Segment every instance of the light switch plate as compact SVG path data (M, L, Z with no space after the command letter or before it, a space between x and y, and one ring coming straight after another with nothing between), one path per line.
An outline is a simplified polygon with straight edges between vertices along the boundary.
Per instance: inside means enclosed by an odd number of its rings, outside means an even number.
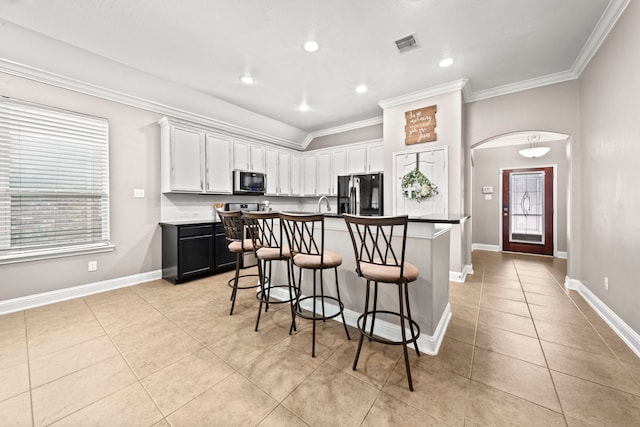
M485 194L492 194L493 192L493 187L491 186L483 186L482 189L482 193Z
M144 189L134 189L133 192L133 197L136 198L144 198Z

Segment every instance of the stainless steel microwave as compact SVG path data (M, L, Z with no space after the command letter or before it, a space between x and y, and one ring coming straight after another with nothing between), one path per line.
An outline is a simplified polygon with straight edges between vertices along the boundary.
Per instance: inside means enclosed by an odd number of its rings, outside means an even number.
M248 194L261 195L265 193L266 185L266 175L263 173L238 170L234 170L233 183L234 194Z

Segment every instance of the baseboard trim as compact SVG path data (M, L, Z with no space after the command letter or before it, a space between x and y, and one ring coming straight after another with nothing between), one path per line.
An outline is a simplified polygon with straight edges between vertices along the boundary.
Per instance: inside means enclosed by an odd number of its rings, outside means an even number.
M0 301L0 315L28 309L86 296L93 294L130 286L149 281L162 278L162 270L155 270L149 272L141 273L98 282L61 289L37 294Z
M463 283L467 280L466 279L467 274L472 274L474 273L472 264L468 264L463 267L463 271L461 272L450 271L449 274L449 280L456 282Z
M433 335L427 335L423 331L417 341L420 352L433 356L437 355L445 335L451 316L451 311L450 304L448 303L440 319ZM401 336L400 327L392 323L377 319L375 326L376 335L387 339L396 340ZM343 313L347 325L357 328L357 320L361 313L346 308ZM280 300L284 300L289 298L289 294L287 290L275 288L271 290L270 297ZM326 303L324 309L328 312L337 312L337 305ZM308 300L302 303L301 306L304 310L312 311L312 302ZM340 315L332 319L341 323ZM410 337L410 331L406 328L406 334ZM320 307L316 307L316 312L320 313Z
M475 250L482 250L496 252L500 252L500 247L497 245L489 245L485 244L473 243L472 246L472 251Z
M572 279L568 276L565 277L565 288L569 290L574 290L580 294L583 298L609 326L629 347L640 359L640 335L635 331L588 288L580 281L576 279Z
M560 259L567 259L568 257L568 253L565 251L557 251L555 256Z

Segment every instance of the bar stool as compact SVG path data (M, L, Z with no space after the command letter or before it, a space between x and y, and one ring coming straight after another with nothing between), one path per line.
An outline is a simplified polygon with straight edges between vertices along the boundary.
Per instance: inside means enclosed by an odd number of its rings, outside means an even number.
M260 289L256 296L260 303L255 329L258 330L263 304L265 305L265 314L268 310L270 304L290 303L293 318L293 304L298 295L291 283L290 254L289 248L282 245L282 227L277 212L244 212L243 218L252 240L255 255L258 261L258 272L260 279ZM286 261L287 275L287 284L271 284L272 261ZM272 289L288 289L288 299L273 299L270 297Z
M229 251L236 254L236 263L235 276L228 281L228 285L232 288L230 316L233 314L237 291L239 289L250 289L260 287L260 282L252 285L244 285L240 286L239 282L241 278L254 277L260 277L259 274L246 274L240 275L240 266L243 256L246 252L250 252L254 250L253 244L251 239L247 239L244 234L245 230L241 211L230 211L216 210L224 229Z
M392 345L402 345L403 349L409 389L413 392L413 387L408 355L407 344L413 343L418 356L420 356L417 342L420 332L418 324L412 320L411 315L408 291L408 284L418 279L418 268L405 261L405 256L408 216L388 217L363 217L344 214L344 218L352 240L356 262L356 270L358 275L366 280L365 312L358 318L358 327L360 331L360 338L352 370L356 370L363 342L365 336L374 341ZM387 315L393 318L399 318L402 339L397 341L374 335L374 327L377 314ZM387 283L396 284L398 289L398 302L399 312L377 309L378 283ZM374 285L373 309L369 310L371 281ZM405 326L407 322L412 336L408 339ZM367 321L371 316L371 324L367 331Z
M302 318L312 320L312 357L315 357L316 322L320 320L324 321L340 316L348 339L350 338L343 312L344 306L340 297L337 267L343 263L340 255L324 249L324 216L320 214L306 214L280 213L281 222L285 232L292 257L292 281L295 285L295 276L293 272L293 266L298 267L298 282L296 286L297 290L300 294L294 305L292 326L290 332L295 328L295 317L298 316ZM322 272L326 269L335 269L336 297L324 294L324 282ZM313 274L313 290L311 295L301 296L302 274L303 269L311 270ZM338 306L334 313L326 313L325 306L326 301L332 302ZM301 310L301 304L311 301L311 312ZM317 311L317 301L320 301L321 311ZM318 290L317 275L318 271L320 277Z

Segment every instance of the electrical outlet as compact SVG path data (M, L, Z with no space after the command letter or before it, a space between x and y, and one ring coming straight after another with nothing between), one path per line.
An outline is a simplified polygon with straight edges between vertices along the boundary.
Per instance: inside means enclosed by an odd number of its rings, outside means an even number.
M97 270L98 266L97 265L97 261L89 261L88 264L88 270L89 272L93 272Z
M144 189L134 189L133 192L133 197L136 198L144 198Z
M609 289L609 282L608 277L604 277L604 289L608 291Z

